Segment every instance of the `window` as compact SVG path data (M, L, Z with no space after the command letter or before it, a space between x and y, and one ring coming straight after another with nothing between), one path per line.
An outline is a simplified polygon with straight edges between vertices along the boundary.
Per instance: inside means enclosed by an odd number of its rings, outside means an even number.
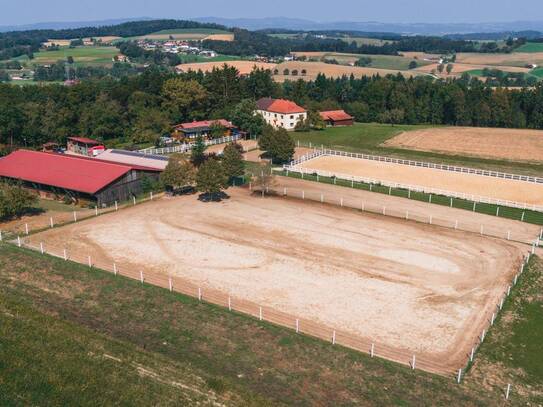
M294 123L290 123L290 127L294 127Z
M294 115L291 115L290 118L291 120L294 119Z

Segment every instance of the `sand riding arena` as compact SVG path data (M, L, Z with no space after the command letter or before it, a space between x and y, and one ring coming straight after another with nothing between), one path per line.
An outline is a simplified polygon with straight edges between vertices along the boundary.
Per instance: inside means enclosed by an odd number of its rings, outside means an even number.
M480 202L539 211L543 211L543 178L525 176L482 170L383 157L323 149L304 156L285 167L286 170L329 177L334 177L359 182L379 184L396 188L400 188Z
M175 289L327 340L408 365L416 361L416 367L441 374L451 374L464 367L472 349L480 342L480 336L515 275L522 265L529 246L463 231L367 213L340 207L278 196L261 198L245 188L231 188L229 199L219 203L202 203L194 196L166 198L25 237L24 244L55 255L136 278L145 282Z

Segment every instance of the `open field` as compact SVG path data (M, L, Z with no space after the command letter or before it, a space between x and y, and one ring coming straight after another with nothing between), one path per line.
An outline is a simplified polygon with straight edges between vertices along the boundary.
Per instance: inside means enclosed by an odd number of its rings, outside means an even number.
M203 72L209 72L216 68L221 69L225 64L229 66L234 67L239 71L241 75L245 75L250 73L254 69L255 65L257 68L273 70L276 65L271 63L264 63L252 61L247 61L239 60L237 61L228 61L206 62L196 63L182 64L177 66L177 70L184 72L194 71L196 72L200 70Z
M115 47L95 46L81 46L83 47L70 48L64 47L57 51L41 51L34 54L34 59L29 62L37 65L52 64L60 60L65 60L69 56L73 56L75 63L93 64L100 65L108 65L113 64L112 58L120 54L119 50Z
M507 66L520 67L524 67L528 64L532 64L543 65L543 52L536 52L532 53L526 52L516 52L508 54L464 53L457 53L457 63L476 65Z
M465 194L467 200L478 201L481 197L513 202L520 204L543 206L543 184L539 184L470 174L466 174L429 168L425 168L393 163L341 156L322 155L313 159L307 160L296 166L310 173L314 170L332 174L369 178L377 181L415 186L444 191L442 194L447 195L445 191L460 194Z
M543 53L543 43L541 42L527 42L527 43L520 47L515 50L515 52L519 53Z
M139 39L162 40L167 40L172 39L177 40L196 41L207 40L230 41L234 41L234 34L227 31L215 29L173 29L171 30L164 30L137 37Z
M376 38L362 37L336 37L336 39L340 39L350 44L350 43L354 42L359 46L364 45L368 45L383 46L383 45L392 43L395 41L388 40L384 40Z
M383 142L383 146L458 155L466 155L484 158L543 162L543 131L537 130L482 128L463 127L453 128L447 127L443 128L426 129L404 132Z
M365 57L371 58L372 61L368 68L399 70L409 70L409 65L413 58L401 56L385 55L368 55L343 53L327 52L294 52L293 54L300 56L305 56L309 59L319 59L323 58L336 60L341 64L347 65L352 64L359 60L360 58ZM417 64L420 66L431 64L431 62L422 60L416 60Z
M503 66L481 65L473 64L453 63L453 69L450 75L460 75L465 72L480 70L481 71L486 68L499 70L505 72L518 72L528 74L530 71L530 69L523 67L507 66ZM434 69L437 73L438 64L428 64L430 65L420 66L414 70L427 73L431 73ZM445 70L441 76L448 76Z
M407 71L386 69L380 69L368 67L356 67L350 66L329 64L322 62L312 62L290 61L279 64L276 68L279 70L279 75L274 75L274 80L281 82L287 80L297 80L299 79L314 80L319 73L334 78L353 75L358 78L365 76L372 76L376 75L385 76L390 74L395 75L399 73L407 77L419 76L426 74L411 71ZM283 75L284 69L294 70L298 70L298 76L287 75ZM305 76L301 76L301 71L305 69L307 73Z
M261 199L250 196L246 190L231 190L231 199L212 207L197 202L193 196L164 200L80 223L30 236L27 241L34 244L44 241L47 248L66 247L70 253L92 253L97 262L105 264L116 262L120 267L150 271L181 277L201 286L229 293L234 298L240 298L345 331L388 347L407 350L443 363L453 371L463 365L476 337L486 323L486 315L494 307L520 263L524 250L512 243L463 232L373 215L362 216L358 213L340 208L279 199Z
M537 405L543 402L542 385L541 312L532 312L542 305L543 282L540 259L534 258L505 304L503 317L499 318L477 353L475 361L459 386L449 377L445 378L410 369L302 335L286 329L184 296L95 269L89 272L87 267L3 244L0 248L0 325L3 339L0 357L6 363L0 364L0 405L39 404L44 400L60 405L128 404L132 405L209 404L261 406L266 405L391 405L420 406L422 400L431 400L421 405L502 405L507 382L512 384L511 403L518 405Z
M372 123L357 123L353 126L329 128L322 131L296 132L292 134L293 138L303 146L309 147L309 143L318 147L323 146L330 149L395 157L436 163L470 167L517 174L525 174L543 177L543 165L532 162L523 162L500 159L485 159L464 155L455 155L403 149L384 146L386 141L402 133L440 127L425 125L400 125L394 126Z

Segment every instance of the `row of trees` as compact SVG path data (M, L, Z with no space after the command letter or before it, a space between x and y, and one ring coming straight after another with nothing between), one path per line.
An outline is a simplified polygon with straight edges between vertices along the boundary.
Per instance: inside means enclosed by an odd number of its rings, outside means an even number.
M251 135L261 134L263 124L262 118L253 114L256 100L265 96L287 98L313 111L343 108L361 122L382 122L386 112L395 110L403 112L401 124L440 124L543 129L543 87L540 83L533 88L517 89L493 89L480 80L470 78L438 80L422 77L407 79L400 75L395 76L333 79L320 75L313 81L290 81L280 84L273 82L272 72L256 69L249 75L241 77L235 68L225 67L208 73L194 72L178 75L156 68L149 68L139 75L127 75L117 79L106 77L100 80L90 79L71 87L56 85L37 87L23 87L0 83L0 144L36 146L48 141L64 142L69 135L81 134L107 141L114 140L125 143L155 143L161 135L170 132L173 124L196 120L226 118Z

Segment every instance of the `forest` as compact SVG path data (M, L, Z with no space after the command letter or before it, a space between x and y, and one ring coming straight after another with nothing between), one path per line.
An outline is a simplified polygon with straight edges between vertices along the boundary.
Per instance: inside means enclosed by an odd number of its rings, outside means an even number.
M520 90L494 89L475 79L452 79L435 81L429 78L405 78L401 76L329 79L321 75L313 82L298 81L279 84L274 82L269 71L256 69L247 77L240 77L234 68L225 67L206 74L199 72L178 75L152 67L137 75L126 75L119 78L88 79L75 86L52 85L39 87L23 87L6 84L0 85L0 142L7 148L18 146L38 146L47 141L64 142L68 136L78 134L114 143L155 143L161 135L167 134L175 123L203 119L227 118L242 127L249 126L255 99L266 96L289 98L311 110L343 108L361 122L375 122L415 124L433 124L543 129L543 85Z

